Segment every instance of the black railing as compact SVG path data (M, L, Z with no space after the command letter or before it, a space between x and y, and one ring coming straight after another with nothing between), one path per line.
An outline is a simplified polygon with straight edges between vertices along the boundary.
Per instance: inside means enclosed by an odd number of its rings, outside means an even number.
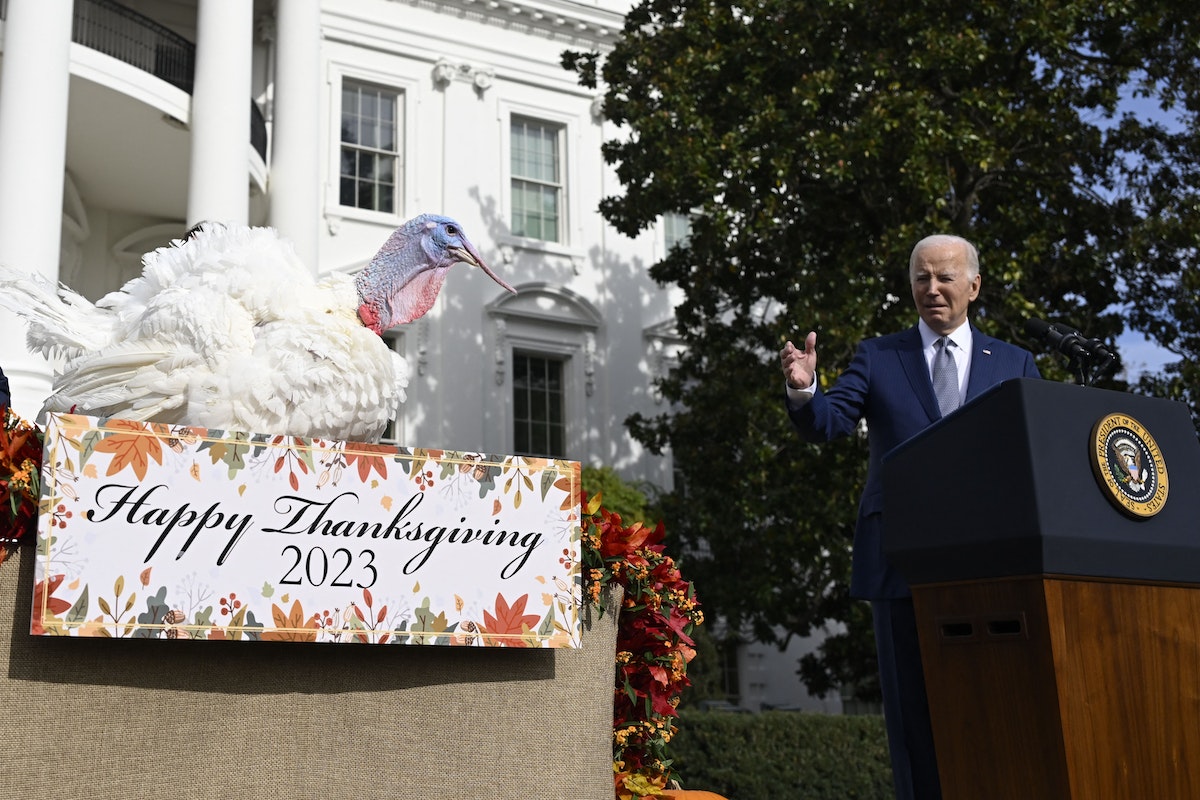
M190 94L194 86L195 63L195 45L171 30L111 0L75 0L72 41L132 65L161 79ZM266 161L267 135L265 120L256 103L251 100L251 119L250 142L261 157ZM0 2L0 17L6 16L7 0Z
M74 42L105 54L146 71L188 93L192 92L195 66L195 45L167 28L125 7L109 0L75 0L72 38Z

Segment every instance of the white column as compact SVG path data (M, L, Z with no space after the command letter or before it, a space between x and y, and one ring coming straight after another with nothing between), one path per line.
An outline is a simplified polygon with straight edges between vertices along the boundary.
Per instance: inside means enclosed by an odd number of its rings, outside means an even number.
M0 85L0 263L57 280L59 271L73 4L70 0L8 0ZM14 410L32 420L52 387L52 368L42 357L29 354L25 347L25 324L9 313L0 310L0 363L11 383Z
M200 0L198 5L196 61L190 124L192 139L188 190L187 221L188 225L207 220L246 225L249 214L249 170L253 5L249 0Z
M319 0L277 0L274 109L269 187L269 223L295 244L299 258L315 272L318 265L318 225L320 217L320 152L321 32Z

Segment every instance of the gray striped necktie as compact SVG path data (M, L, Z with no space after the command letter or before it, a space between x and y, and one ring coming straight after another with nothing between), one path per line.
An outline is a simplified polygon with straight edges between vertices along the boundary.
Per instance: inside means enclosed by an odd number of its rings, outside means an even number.
M942 416L946 416L956 409L960 404L960 393L957 366L951 349L955 344L944 335L935 342L935 351L932 370L932 380L935 393Z

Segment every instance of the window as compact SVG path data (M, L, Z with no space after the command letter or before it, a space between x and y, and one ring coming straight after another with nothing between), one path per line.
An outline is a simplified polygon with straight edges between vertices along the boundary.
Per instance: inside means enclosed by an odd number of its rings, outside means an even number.
M402 164L400 148L401 109L399 92L370 84L345 79L342 86L340 182L339 201L341 205L393 214L398 213L397 189L402 183Z
M591 418L599 364L597 337L603 317L589 301L564 288L543 283L520 283L518 295L504 293L488 307L495 358L498 409L495 424L486 427L485 446L495 452L587 461L593 438L600 442L608 434L602 421Z
M402 402L397 413L397 417L390 420L380 438L380 443L392 445L404 445L404 422L403 417L406 403ZM385 332L382 338L389 347L403 358L405 353L404 338L402 334L394 330ZM410 376L410 384L406 392L407 393L412 389Z
M566 442L564 380L564 360L527 353L513 353L513 415L515 454L565 458L566 454Z
M690 239L691 229L690 216L676 213L668 213L663 216L663 224L665 251L669 252L676 245L686 245Z
M512 231L514 235L558 243L561 237L563 200L562 161L563 127L528 118L513 116L511 120Z

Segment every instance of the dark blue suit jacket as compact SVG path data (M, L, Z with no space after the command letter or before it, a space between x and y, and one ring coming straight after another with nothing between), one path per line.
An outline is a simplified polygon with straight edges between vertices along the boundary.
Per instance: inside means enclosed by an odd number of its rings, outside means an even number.
M11 404L10 386L7 378L0 368L0 406L7 406Z
M822 442L853 433L862 418L868 423L869 453L868 476L860 503L854 542L851 593L853 597L874 600L904 597L910 594L907 583L884 558L881 541L883 500L882 459L887 452L941 418L917 326L902 332L864 341L859 346L852 362L827 393L818 389L810 402L797 408L788 402L788 414L806 442ZM1030 352L984 335L972 326L973 346L966 396L967 402L1004 379L1040 376Z

